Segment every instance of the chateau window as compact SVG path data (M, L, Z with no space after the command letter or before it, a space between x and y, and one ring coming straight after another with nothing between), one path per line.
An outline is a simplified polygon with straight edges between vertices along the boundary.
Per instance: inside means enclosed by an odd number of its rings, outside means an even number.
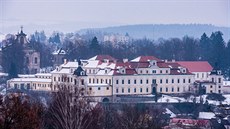
M152 84L156 84L156 79L152 79Z
M166 79L166 83L168 83L168 79Z
M116 84L119 84L119 80L116 80Z
M124 80L122 80L122 84L124 84Z
M109 90L109 87L105 88L108 90Z
M152 73L156 73L156 70L152 70Z
M99 83L99 79L97 79L97 85Z
M136 93L136 88L134 88L134 93Z
M130 84L130 80L128 80L128 84Z
M146 74L148 74L148 70L146 70Z
M160 79L160 83L162 83L162 79Z
M210 93L213 93L212 89L211 91L210 89Z
M160 88L160 92L162 92L162 88Z
M116 90L116 93L120 92L119 91L118 87Z
M36 56L35 58L35 64L39 63L38 62L38 60Z
M221 90L218 90L219 93L221 93Z
M183 83L185 83L185 79L183 79Z
M14 89L17 89L17 84L14 84ZM35 89L36 89L36 88L35 87Z
M134 81L134 84L136 84L136 78Z
M189 79L188 82L191 83L191 79Z
M54 81L56 81L56 77L54 77Z
M122 88L122 93L124 93L124 88Z
M101 79L101 83L103 83L103 79Z
M111 79L109 79L109 84L111 84Z
M168 73L168 70L166 70L166 73Z
M89 89L90 90L92 90L91 86Z
M174 88L172 86L172 92L174 92Z
M174 83L174 79L172 79L172 83Z
M210 89L211 88L214 86L210 85Z
M149 79L146 79L146 83L147 85L149 81L147 80Z
M162 70L160 70L160 73L162 73Z
M99 88L98 86L98 90L101 90L100 86Z
M220 84L219 87L220 88L221 88Z
M58 77L58 81L60 82L60 77Z
M77 85L77 81L78 80L74 79L74 84Z
M128 93L130 93L130 88L128 88Z
M142 74L142 70L140 70L141 75Z
M146 88L146 92L148 92L148 88Z
M177 89L178 93L180 90L179 86Z
M178 79L177 82L180 83L180 79Z
M91 78L89 78L89 83L91 83Z
M142 88L140 88L140 92L142 92Z
M143 82L141 78L140 83L141 85Z
M212 78L212 82L214 82L214 78Z
M93 83L95 83L95 79L93 79Z
M84 79L81 80L81 85L84 85Z
M106 78L106 83L107 85L108 81Z
M168 92L168 88L166 86L166 92Z
M221 78L219 78L218 81L218 83L221 83Z

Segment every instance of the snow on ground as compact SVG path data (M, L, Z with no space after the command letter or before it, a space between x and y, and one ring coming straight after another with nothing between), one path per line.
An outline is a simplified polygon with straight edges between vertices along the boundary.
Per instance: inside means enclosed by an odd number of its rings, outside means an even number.
M158 99L158 102L163 102L172 103L185 102L187 101L183 98L178 97L174 97L167 95L162 95L162 97Z
M210 119L215 118L215 114L212 112L199 112L199 118L202 119Z

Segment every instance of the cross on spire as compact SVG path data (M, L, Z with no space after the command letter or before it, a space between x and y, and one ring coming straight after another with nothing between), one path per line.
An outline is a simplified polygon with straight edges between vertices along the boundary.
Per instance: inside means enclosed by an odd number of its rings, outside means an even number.
M23 31L23 25L21 25L20 29L21 27L21 31Z

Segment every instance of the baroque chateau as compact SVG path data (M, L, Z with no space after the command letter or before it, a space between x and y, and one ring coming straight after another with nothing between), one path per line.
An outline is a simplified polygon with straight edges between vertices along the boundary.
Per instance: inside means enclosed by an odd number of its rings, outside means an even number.
M149 95L159 93L171 94L192 93L198 93L199 88L205 93L219 93L230 92L223 87L223 76L220 70L213 68L207 61L177 61L173 60L171 61L159 59L153 56L140 56L132 60L124 59L120 61L108 55L97 55L86 60L70 61L64 60L64 63L57 67L50 73L39 73L28 76L22 76L19 78L14 78L8 81L8 88L19 89L54 92L63 87L73 90L81 88L83 94L87 96L94 97L99 101L103 101L105 99L112 100L115 96Z

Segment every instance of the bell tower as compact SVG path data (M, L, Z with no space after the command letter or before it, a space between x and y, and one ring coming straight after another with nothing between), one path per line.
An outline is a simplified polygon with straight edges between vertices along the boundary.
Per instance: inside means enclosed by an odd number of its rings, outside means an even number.
M23 26L19 27L21 28L20 34L19 31L17 35L16 34L17 38L16 39L18 43L24 44L28 43L28 40L26 38L27 35L23 32Z

